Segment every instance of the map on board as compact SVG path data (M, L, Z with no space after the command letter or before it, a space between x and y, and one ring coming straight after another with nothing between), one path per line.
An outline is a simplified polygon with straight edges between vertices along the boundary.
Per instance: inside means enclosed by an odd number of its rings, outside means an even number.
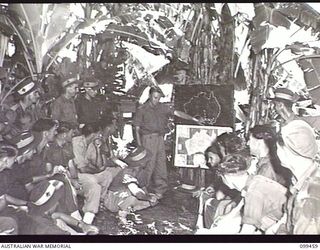
M215 140L217 136L225 132L231 132L233 128L229 127L203 126L192 125L176 125L176 134L175 149L174 166L181 167L198 167L195 161L198 157L199 153L203 155L205 151Z
M175 110L182 111L192 116L197 118L201 118L204 122L204 126L213 126L234 127L234 89L233 85L211 85L176 85L174 90L175 92L174 96L174 100ZM175 117L175 124L187 124L194 125L194 122Z

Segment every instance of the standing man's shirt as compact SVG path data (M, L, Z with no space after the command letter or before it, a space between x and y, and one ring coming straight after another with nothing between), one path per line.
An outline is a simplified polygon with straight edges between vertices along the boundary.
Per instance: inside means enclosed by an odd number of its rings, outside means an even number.
M52 108L52 119L62 121L69 122L75 125L78 125L77 114L74 100L71 98L72 99L68 99L63 95L62 95L56 99L53 103Z
M85 96L81 95L79 95L75 100L75 105L77 113L78 118L78 122L81 124L85 124L95 122L97 122L100 118L102 111L102 107L100 101L96 98L92 98L92 100L88 100Z
M147 102L140 107L138 109L135 115L134 120L133 122L134 126L138 126L140 127L140 131L142 135L152 134L155 133L164 134L168 132L168 126L167 128L168 119L170 115L173 115L174 111L173 107L171 107L167 104L161 103L154 107L153 108L148 100Z

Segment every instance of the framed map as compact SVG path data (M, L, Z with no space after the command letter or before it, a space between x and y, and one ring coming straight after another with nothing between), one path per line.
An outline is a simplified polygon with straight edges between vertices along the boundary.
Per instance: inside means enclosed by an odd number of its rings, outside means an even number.
M234 127L235 122L234 107L234 85L218 85L208 84L206 85L176 85L174 88L174 100L175 110L182 111L194 117L199 118L203 118L205 126L211 126ZM195 122L185 120L175 116L175 124L188 124L192 125Z
M215 141L216 137L223 133L228 132L232 132L232 128L230 127L207 126L191 125L182 125L178 124L180 125L176 125L175 135L175 147L174 162L174 166L179 167L190 167L192 168L197 167L194 163L195 158L199 153L204 154L205 150Z

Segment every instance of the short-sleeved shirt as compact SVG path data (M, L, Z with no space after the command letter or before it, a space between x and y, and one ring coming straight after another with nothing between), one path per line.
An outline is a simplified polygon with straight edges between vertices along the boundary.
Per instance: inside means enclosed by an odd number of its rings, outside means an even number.
M91 99L93 100L89 100L82 95L79 95L76 99L75 101L76 109L78 117L78 122L81 124L85 124L94 122L98 121L101 115L102 111L102 106L98 99L96 98Z
M246 185L244 197L245 201L242 223L252 225L262 230L266 230L273 224L282 217L284 210L284 206L287 200L287 188L275 181L260 175L254 175L256 176L250 177Z
M133 124L140 127L141 134L143 135L155 133L163 134L167 133L168 128L167 126L169 115L173 115L174 111L173 107L170 107L169 105L162 103L157 104L159 105L153 106L151 105L150 101L148 101L140 107L138 109L135 115L134 119Z
M75 107L74 99L68 99L63 95L62 95L56 99L53 103L52 108L52 119L62 121L69 122L75 125L77 125L78 124L76 108Z
M88 146L84 135L80 135L72 138L72 143L73 151L75 158L74 157L75 162L77 165L78 169L84 168L88 165L88 161L86 157L86 153Z

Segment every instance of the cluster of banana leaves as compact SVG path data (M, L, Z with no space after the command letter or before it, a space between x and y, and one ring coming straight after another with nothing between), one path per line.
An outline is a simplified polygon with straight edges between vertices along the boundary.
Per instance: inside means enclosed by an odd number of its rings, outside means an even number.
M319 40L319 29L318 24L320 19L320 15L306 4L302 3L280 3L276 4L266 3L257 3L255 6L255 15L252 21L251 31L248 37L252 50L251 55L252 59L251 64L251 81L250 90L252 93L250 101L250 126L254 124L267 122L270 116L268 111L269 107L265 102L269 89L276 86L285 74L288 79L292 76L282 66L291 61L295 61L303 72L305 86L305 90L309 90L311 96L313 90L320 86L318 77L319 52L319 48L313 47L304 41L289 39L295 36L299 32L307 32L309 28L310 33L314 34L315 40ZM297 55L284 62L279 60L281 53L288 51L293 55ZM282 30L288 33L282 33L281 41L276 44L270 43L270 39L274 38L274 34L281 34ZM293 25L297 25L301 28L288 35L293 27ZM294 83L290 84L284 84L285 87L294 88ZM286 79L282 83L288 82Z
M232 13L232 4L223 4L219 11L216 4L210 3L87 3L67 3L65 4L0 4L0 66L7 68L5 85L13 86L19 80L28 75L42 80L52 73L63 75L63 71L73 70L82 75L94 74L105 86L106 92L115 98L136 96L142 91L137 91L141 86L158 84L161 73L183 71L187 72L189 83L212 84L235 84L236 88L252 90L250 118L254 123L266 118L263 102L269 88L279 79L274 74L274 68L279 67L277 56L284 50L290 50L300 55L297 62L303 70L307 87L311 90L319 85L317 75L319 59L317 56L318 50L304 44L289 44L283 48L268 47L268 39L275 27L289 29L294 22L303 28L309 27L318 32L319 14L303 3L262 3L252 4L254 8L254 17L245 19L245 23L249 29L244 45L250 52L249 61L250 77L245 77L242 68L248 67L239 62L245 49L235 51L236 35L235 30L239 24L239 16L243 13ZM129 49L135 46L153 56L162 59L163 63L158 65L147 63ZM60 55L62 51L76 52L76 62L69 63L78 67L66 66ZM7 48L10 43L15 44L15 53L9 58ZM315 52L312 56L302 54L307 47ZM9 94L12 89L1 91L2 99ZM76 6L80 11L75 11Z

